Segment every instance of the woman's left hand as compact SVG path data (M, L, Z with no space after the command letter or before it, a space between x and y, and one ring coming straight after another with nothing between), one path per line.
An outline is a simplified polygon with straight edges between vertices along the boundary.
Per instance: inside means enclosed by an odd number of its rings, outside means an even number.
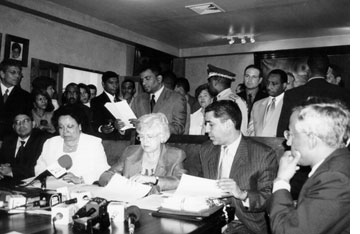
M149 183L155 183L156 179L154 176L150 176L138 174L135 175L130 178L130 181L137 182L144 184Z
M84 182L82 177L78 177L76 176L72 173L71 172L67 172L67 173L63 178L63 180L69 183L71 182L75 184L80 184Z

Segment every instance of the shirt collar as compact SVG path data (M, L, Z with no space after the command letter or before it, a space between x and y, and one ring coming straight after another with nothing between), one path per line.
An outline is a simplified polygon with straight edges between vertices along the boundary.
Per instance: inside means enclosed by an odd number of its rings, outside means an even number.
M229 88L226 89L222 91L216 96L217 98L217 100L221 100L222 97L227 96L231 93L232 93L231 89Z
M269 96L268 105L270 105L273 98L275 98L275 105L277 105L280 101L281 100L282 100L284 96L284 92L281 93L281 94L275 97Z
M109 98L112 103L114 103L114 101L115 95L113 95L109 93L104 90L104 92Z
M228 145L227 144L228 151L230 155L235 155L236 152L240 143L242 137L240 133L239 136L234 142L233 142Z
M324 159L315 164L312 168L309 174L308 175L309 178L313 175L319 166L324 162L325 158Z
M15 86L7 87L0 81L1 91L2 93L2 97L5 93L6 89L10 90L8 91L8 95L10 95L11 92Z
M150 94L150 96L153 95L155 95L154 100L155 98L155 102L157 102L158 99L164 89L165 86L163 84L162 87L158 90L155 92Z
M29 134L29 136L24 139L23 139L19 137L18 136L17 145L20 146L21 145L21 141L25 141L24 146L26 145L28 140L29 140L30 136Z
M310 77L307 82L311 81L309 80L321 79L325 79L325 77L320 76L316 76L314 77Z

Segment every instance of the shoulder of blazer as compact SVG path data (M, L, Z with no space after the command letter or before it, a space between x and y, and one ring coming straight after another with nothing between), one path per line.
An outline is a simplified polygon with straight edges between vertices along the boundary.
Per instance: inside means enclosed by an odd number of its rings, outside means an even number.
M186 154L184 150L180 149L175 147L169 146L165 144L164 146L164 150L166 150L165 154L169 157L175 158L176 159L183 155L185 156L184 159L185 157L186 159Z

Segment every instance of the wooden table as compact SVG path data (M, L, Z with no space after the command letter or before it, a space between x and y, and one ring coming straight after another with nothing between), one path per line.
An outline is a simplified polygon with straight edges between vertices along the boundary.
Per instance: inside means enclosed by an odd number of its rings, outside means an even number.
M183 234L187 233L196 234L210 234L221 233L221 228L226 224L222 213L217 213L210 217L202 221L187 221L175 219L153 217L150 210L142 210L141 218L140 219L136 226L135 234ZM11 231L15 231L26 234L38 233L47 234L53 234L54 230L51 221L50 215L30 214L23 213L19 214L13 214L9 215L5 213L0 213L0 233L6 233ZM101 232L96 232L98 233L121 234L128 233L127 226L123 223L116 224L112 223L108 230ZM56 225L57 234L61 234L69 233L67 234L83 233L81 232L74 232L71 226Z

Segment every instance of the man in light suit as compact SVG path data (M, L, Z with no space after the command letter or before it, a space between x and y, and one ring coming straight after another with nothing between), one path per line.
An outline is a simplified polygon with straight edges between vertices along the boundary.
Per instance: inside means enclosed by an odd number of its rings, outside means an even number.
M291 147L291 151L286 151L280 160L278 173L273 185L273 194L268 204L272 234L289 233L295 234L312 233L336 234L345 233L350 233L350 154L346 146L349 140L350 126L350 112L346 107L336 102L313 102L306 105L298 107L294 110L290 118L289 131L286 130L284 134L287 140L287 144ZM298 165L311 166L311 171L307 180L301 190L296 206L290 194L290 180L296 172Z
M169 122L170 132L172 134L184 134L186 124L187 110L187 103L186 98L182 95L176 92L165 87L163 83L163 79L160 73L160 68L156 66L152 65L147 65L142 68L140 75L142 85L145 92L140 94L135 97L131 105L132 109L137 117L138 118L146 114L155 113L163 113L167 118Z
M0 65L0 143L4 138L4 137L12 133L12 122L15 116L20 113L23 112L29 113L33 106L31 101L31 97L29 93L21 88L20 85L22 68L19 61L11 60L3 60Z
M223 101L214 102L205 108L206 131L209 135L211 142L209 141L203 144L200 151L200 157L204 178L217 179L218 186L225 192L230 194L229 202L235 207L235 212L237 219L230 223L224 233L246 233L267 234L269 229L266 222L265 215L266 201L271 196L272 182L275 178L278 164L274 150L267 146L242 135L240 130L241 120L241 113L237 104L229 100L221 100Z
M253 136L271 137L275 137L277 129L279 119L283 103L284 92L287 86L287 73L280 69L275 69L270 72L267 79L266 83L267 83L266 87L269 97L260 100L254 103L251 114L248 130L248 135Z

